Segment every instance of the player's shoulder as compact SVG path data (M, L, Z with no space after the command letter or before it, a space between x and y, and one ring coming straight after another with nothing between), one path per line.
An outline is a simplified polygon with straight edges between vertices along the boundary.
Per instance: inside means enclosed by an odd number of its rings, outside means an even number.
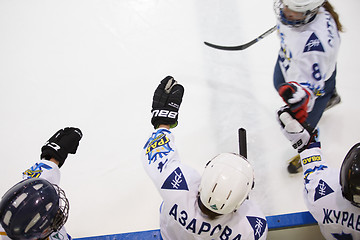
M297 27L297 28L282 24L280 24L279 30L280 34L280 38L283 43L288 50L291 51L292 55L298 56L303 55L304 52L307 52L306 48L306 44L313 43L312 39L317 39L310 36L313 34L313 31L307 27L305 26Z
M245 200L244 202L235 213L233 219L236 225L244 231L245 235L249 236L250 238L254 237L254 239L265 239L267 234L268 228L267 221L265 216L263 212L258 205L253 201L249 200Z
M167 167L166 172L163 176L162 187L161 185L161 190L171 190L172 195L178 192L183 192L198 191L198 187L200 183L201 177L199 173L194 169L190 167L179 162L172 162Z
M251 200L247 199L248 200L245 200L237 210L236 213L239 216L245 216L245 217L248 222L250 217L250 219L252 218L257 219L255 218L263 219L265 223L266 222L266 218L265 215L259 205L255 202Z
M59 231L51 234L48 238L48 240L72 240L72 238L67 232L65 228L66 227L62 227Z
M324 165L318 165L313 168L314 171L305 176L305 190L308 197L306 198L308 202L310 212L317 211L320 209L336 209L344 207L345 202L341 192L341 187L339 183L339 172L335 169L327 167L324 167ZM319 214L322 214L321 210Z
M340 43L340 39L336 25L336 24L330 13L324 10L319 12L314 20L308 24L304 26L304 31L302 35L302 41L305 41L304 52L305 54L306 52L323 53L324 54L329 51L337 50Z
M328 12L320 12L313 21L303 26L297 27L282 26L280 31L281 31L286 42L291 48L292 52L303 55L303 54L307 55L312 54L326 55L330 51L337 50L340 42L335 22L327 17Z

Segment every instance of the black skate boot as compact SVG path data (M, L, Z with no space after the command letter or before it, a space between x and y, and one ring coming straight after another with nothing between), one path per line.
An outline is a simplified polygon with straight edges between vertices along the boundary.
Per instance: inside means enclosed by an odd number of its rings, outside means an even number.
M301 162L300 156L299 154L295 156L289 160L289 163L287 169L289 173L294 174L299 172L300 169L301 171L302 166L300 160Z
M333 107L341 102L341 98L338 94L336 90L337 89L335 89L333 94L328 102L326 107L325 110L325 111Z

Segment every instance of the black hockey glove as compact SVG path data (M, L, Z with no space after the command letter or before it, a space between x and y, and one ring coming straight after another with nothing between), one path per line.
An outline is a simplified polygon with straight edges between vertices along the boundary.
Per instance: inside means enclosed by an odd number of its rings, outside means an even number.
M75 154L77 150L80 141L82 137L82 133L80 129L71 127L65 127L67 128L61 129L54 134L44 145L41 149L41 154L40 158L43 159L49 160L54 157L59 163L59 169L63 165L69 153L71 154Z
M296 119L294 114L287 105L281 108L278 112L278 119L281 126L281 129L284 135L291 143L294 149L298 150L298 153L300 153L306 149L310 144L316 141L315 138L317 135L317 130L315 130L309 125L305 122L301 123Z
M170 125L171 128L176 127L178 122L178 113L182 100L184 92L184 87L176 82L173 77L167 75L161 82L158 86L154 93L153 97L152 108L152 117L151 122L155 129L161 124L165 124Z

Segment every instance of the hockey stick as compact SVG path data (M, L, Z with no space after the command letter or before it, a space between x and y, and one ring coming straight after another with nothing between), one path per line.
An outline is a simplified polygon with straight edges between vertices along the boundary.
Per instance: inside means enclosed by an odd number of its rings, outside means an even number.
M262 39L269 35L277 29L277 26L274 26L262 34L258 37L251 41L242 45L236 46L222 46L213 44L208 42L204 42L204 44L208 46L216 49L234 51L239 50L243 50L251 46Z
M246 130L244 128L240 128L238 131L239 143L239 151L240 155L244 157L245 158L247 158L247 145L246 134Z

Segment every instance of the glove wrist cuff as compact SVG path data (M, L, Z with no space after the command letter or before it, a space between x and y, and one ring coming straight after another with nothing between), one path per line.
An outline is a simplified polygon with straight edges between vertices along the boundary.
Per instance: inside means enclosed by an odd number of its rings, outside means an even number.
M59 163L59 168L63 165L68 155L68 154L65 150L61 149L57 150L57 151L52 148L48 146L43 146L41 150L42 152L40 156L41 159L50 160L51 158L55 158Z

